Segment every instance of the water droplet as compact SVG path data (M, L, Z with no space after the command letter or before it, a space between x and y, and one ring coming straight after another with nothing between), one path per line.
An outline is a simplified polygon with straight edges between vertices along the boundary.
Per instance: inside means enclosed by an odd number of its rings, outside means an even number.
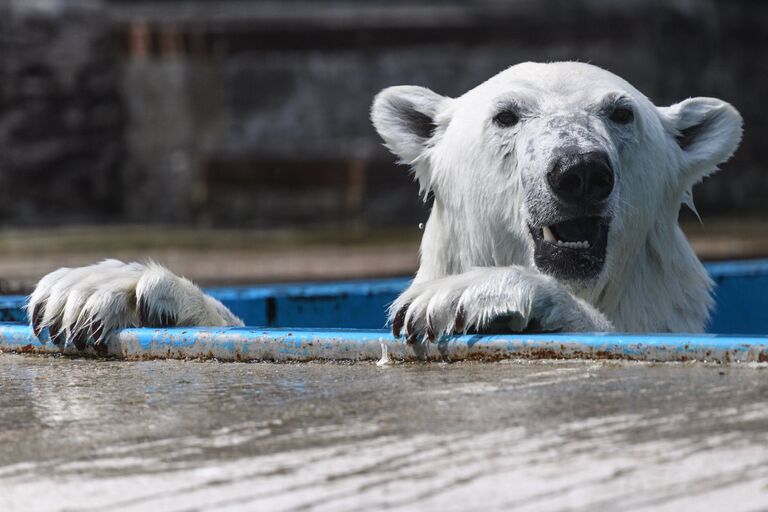
M384 341L380 339L381 348L382 352L381 360L377 361L376 366L381 367L390 365L391 361L389 357L388 346Z

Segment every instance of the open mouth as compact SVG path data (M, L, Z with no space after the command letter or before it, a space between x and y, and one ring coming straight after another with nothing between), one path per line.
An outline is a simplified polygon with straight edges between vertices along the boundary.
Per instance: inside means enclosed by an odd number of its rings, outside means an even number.
M571 219L549 225L537 227L528 226L534 241L534 257L536 265L541 271L560 279L573 280L584 280L596 277L602 269L605 260L609 219L602 217L586 216Z

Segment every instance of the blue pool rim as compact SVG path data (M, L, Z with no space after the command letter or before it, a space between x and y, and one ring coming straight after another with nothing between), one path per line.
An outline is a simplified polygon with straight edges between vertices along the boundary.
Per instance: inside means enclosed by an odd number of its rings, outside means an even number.
M491 360L512 358L617 359L648 361L672 361L753 362L768 363L768 260L709 262L706 267L716 284L715 295L717 303L710 326L710 334L625 334L615 333L575 334L475 335L455 336L422 346L410 346L383 329L385 308L410 282L404 278L380 279L325 283L301 283L217 288L206 290L221 300L249 324L263 327L221 328L125 329L112 335L102 351L91 348L82 353L71 346L61 347L39 341L26 324L23 296L0 296L0 351L42 354L89 355L126 359L171 358L182 359L193 358L244 361L379 360L385 350L394 360L450 360L474 359Z
M64 348L39 341L28 326L16 324L2 324L0 328L0 351L40 354L89 355L130 360L153 359L215 359L221 361L379 361L385 352L394 361L432 360L437 361L524 359L613 359L667 362L695 361L725 363L768 362L768 336L681 335L677 334L602 334L468 335L450 337L438 342L412 347L385 330L219 328L124 329L110 338L105 349L98 351L91 346L81 353L71 346Z

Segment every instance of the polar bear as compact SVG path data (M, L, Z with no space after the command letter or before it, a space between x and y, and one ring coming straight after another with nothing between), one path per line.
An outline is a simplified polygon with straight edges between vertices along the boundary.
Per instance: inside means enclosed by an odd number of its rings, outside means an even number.
M399 161L411 167L422 194L435 198L422 240L420 266L412 283L392 304L389 315L395 337L403 332L410 343L433 340L452 333L546 331L700 332L704 330L713 304L711 281L677 224L681 203L693 208L691 188L732 156L741 138L742 117L730 104L714 98L692 98L668 107L658 107L623 79L599 67L579 62L518 63L455 99L418 86L390 87L377 94L370 114L375 128ZM112 331L127 326L200 325L243 325L228 309L193 284L156 264L143 265L109 260L90 267L58 270L42 278L28 301L28 314L37 336L47 327L54 343L69 340L81 349L89 339L100 345Z

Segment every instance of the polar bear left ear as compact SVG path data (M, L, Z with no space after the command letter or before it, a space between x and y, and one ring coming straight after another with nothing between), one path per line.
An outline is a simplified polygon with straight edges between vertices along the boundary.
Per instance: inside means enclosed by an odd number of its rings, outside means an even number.
M659 109L664 123L682 151L683 164L681 185L687 189L704 177L716 170L718 165L728 160L738 147L742 132L742 118L736 109L728 103L715 98L700 97L688 99L669 107Z
M426 88L414 86L397 86L384 89L375 98L371 111L371 119L375 128L390 150L399 157L402 163L411 164L423 153L427 143L433 136L437 127L435 119L441 104L448 99Z

